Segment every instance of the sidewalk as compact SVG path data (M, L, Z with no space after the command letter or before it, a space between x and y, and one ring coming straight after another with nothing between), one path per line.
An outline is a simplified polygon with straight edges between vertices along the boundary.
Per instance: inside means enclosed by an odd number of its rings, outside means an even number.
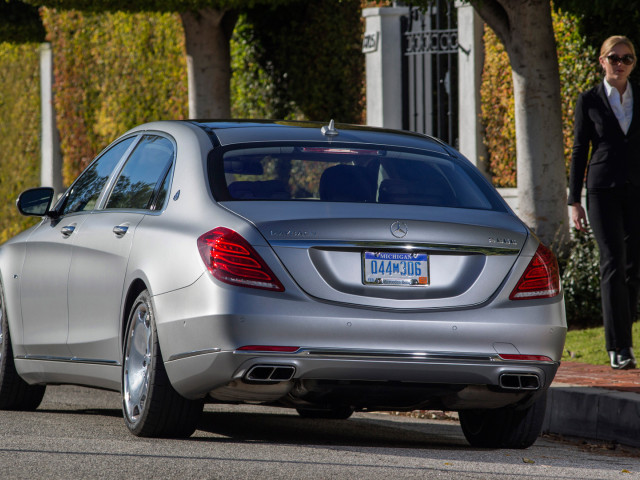
M607 366L568 362L563 361L549 391L547 410L543 432L552 433L602 441L613 442L640 448L640 369L620 371L614 370Z

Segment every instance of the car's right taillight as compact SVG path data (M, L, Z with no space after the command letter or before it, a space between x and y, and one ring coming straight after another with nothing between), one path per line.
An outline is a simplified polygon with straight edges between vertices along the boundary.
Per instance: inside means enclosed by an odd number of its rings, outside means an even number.
M276 291L284 291L284 287L254 248L238 233L225 227L218 227L200 236L197 241L199 252L208 270L214 277L223 282L234 285Z
M512 300L521 300L547 298L554 297L560 293L560 281L559 270L556 258L552 251L541 243L516 286L511 293L509 298Z

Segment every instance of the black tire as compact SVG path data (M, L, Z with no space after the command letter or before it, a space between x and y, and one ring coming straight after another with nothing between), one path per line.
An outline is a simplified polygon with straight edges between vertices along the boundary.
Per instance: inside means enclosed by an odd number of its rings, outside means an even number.
M158 437L181 438L188 437L195 431L204 406L203 400L189 400L177 393L169 381L164 365L158 340L153 308L150 296L147 291L143 291L136 299L130 313L124 345L122 376L122 387L123 413L126 425L134 435L142 437Z
M39 406L43 398L46 386L42 385L30 385L19 376L15 368L4 295L2 285L0 285L0 409L7 410L34 411Z
M334 406L326 409L296 408L296 410L300 416L300 417L310 419L333 419L342 420L347 419L354 413L354 409L348 406Z
M523 409L511 408L459 411L459 418L463 432L469 443L474 447L520 449L528 448L535 442L541 432L546 410L547 396L546 392L529 406Z

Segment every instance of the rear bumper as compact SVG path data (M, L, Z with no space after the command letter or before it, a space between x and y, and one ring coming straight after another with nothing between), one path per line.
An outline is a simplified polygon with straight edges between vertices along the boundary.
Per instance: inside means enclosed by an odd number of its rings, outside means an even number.
M411 311L359 308L347 305L321 302L293 290L275 293L216 285L212 288L210 277L204 276L193 285L184 289L153 297L160 345L169 379L178 392L188 398L212 397L220 401L272 402L297 395L305 397L301 390L318 390L320 384L328 385L327 390L338 391L335 383L376 385L376 390L393 392L408 386L431 385L448 392L473 391L469 398L481 398L477 389L489 392L501 402L516 403L522 398L548 388L556 372L564 344L566 328L562 298L516 302L499 299L477 308ZM290 379L274 381L254 381L246 376L253 367L285 367L283 372L293 372ZM503 361L499 354L522 354L548 357L550 361ZM262 349L240 350L252 346L292 346L293 353L267 352ZM470 408L458 398L446 401L448 408ZM492 403L486 398L487 403L477 402L478 408ZM261 369L255 379L265 374L268 369ZM432 395L443 399L446 393L440 392ZM504 375L511 375L505 383Z
M374 388L378 396L368 399L359 395L356 401L350 392L343 402L357 403L358 408L413 408L422 402L452 410L467 408L490 408L516 403L529 396L547 389L556 373L558 362L514 362L501 360L498 356L415 353L383 352L341 352L331 350L303 349L293 354L272 354L261 352L230 351L201 354L164 363L176 390L190 399L209 395L217 401L272 402L286 399L290 402L306 401L310 398L329 398L340 404L339 391L348 392L348 386L357 386L362 393ZM273 378L261 374L271 370L277 372ZM290 378L282 377L283 372L290 372Z

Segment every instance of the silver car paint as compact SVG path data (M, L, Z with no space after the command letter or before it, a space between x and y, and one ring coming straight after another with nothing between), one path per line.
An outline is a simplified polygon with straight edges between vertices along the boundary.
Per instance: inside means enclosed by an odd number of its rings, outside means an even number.
M55 230L49 219L0 247L0 271L6 296L18 372L29 382L75 383L114 389L120 389L121 338L127 314L125 307L134 287L142 282L152 295L161 348L171 383L184 397L195 398L210 394L219 400L252 401L277 399L294 388L293 381L277 387L248 386L241 379L250 367L261 363L291 365L296 367L295 379L314 379L443 382L497 385L501 372L535 372L547 388L561 355L566 327L562 298L511 302L508 297L536 250L538 242L511 213L481 212L457 212L446 209L378 205L377 210L361 205L327 204L310 208L294 202L235 202L216 204L208 187L207 157L213 145L204 130L187 122L158 122L137 127L132 133L161 131L175 139L178 146L170 196L163 212L126 212L132 228L125 236L132 243L124 276L108 288L120 314L89 333L94 318L90 299L70 299L72 333L47 338L47 323L52 319L45 300L63 301L65 284L55 293L50 289L52 278L37 270L36 256L27 255L24 240L36 230ZM344 277L344 262L353 268L359 261L359 254L348 250L332 258L321 245L337 241L338 250L356 241L366 238L372 248L384 241L402 248L424 243L449 253L446 259L434 253L433 274L441 273L434 285L446 294L439 299L429 290L403 298L400 291L382 287L373 299L353 291L359 273ZM254 247L285 286L285 292L269 292L235 287L215 281L205 268L196 246L197 237L220 225L236 230ZM257 129L252 141L284 139L294 136L327 141L312 127L293 131L284 125ZM92 292L94 274L109 275L113 272L91 262L72 285L86 296ZM297 354L242 353L236 349L245 345L290 345L302 348ZM485 406L489 396L472 389L449 400L451 407ZM505 362L496 357L498 353L546 354L553 362ZM394 142L394 134L353 131L340 140ZM243 128L227 128L216 132L223 145L243 140ZM409 237L395 241L387 228L398 219L409 224ZM96 212L88 216L111 229L122 221L115 213ZM412 137L410 141L440 152L449 151L443 145ZM518 401L523 393L504 394L494 405ZM42 299L21 312L20 299L31 302L42 294ZM470 273L475 275L460 288L454 282ZM317 273L318 266L332 273L334 281ZM314 237L301 239L294 232L315 232ZM451 221L456 213L463 216L462 226ZM115 256L124 263L126 247ZM454 254L457 248L466 249L464 255Z

